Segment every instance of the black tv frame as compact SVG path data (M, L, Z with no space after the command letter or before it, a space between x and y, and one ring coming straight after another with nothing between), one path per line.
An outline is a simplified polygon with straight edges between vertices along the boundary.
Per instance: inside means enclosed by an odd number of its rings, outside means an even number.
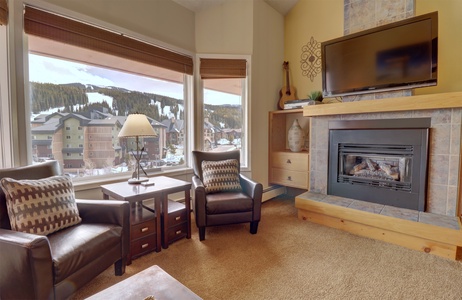
M345 36L322 42L321 47L322 73L322 87L323 97L337 97L370 93L375 93L387 91L392 91L410 89L437 85L438 45L438 13L436 10L435 12L429 13L380 26L351 34ZM431 20L431 75L425 80L420 80L416 82L400 82L382 85L378 84L370 86L361 86L357 88L334 91L327 91L327 84L326 47L342 42L349 41L353 41L361 37L378 33L422 21L423 20Z

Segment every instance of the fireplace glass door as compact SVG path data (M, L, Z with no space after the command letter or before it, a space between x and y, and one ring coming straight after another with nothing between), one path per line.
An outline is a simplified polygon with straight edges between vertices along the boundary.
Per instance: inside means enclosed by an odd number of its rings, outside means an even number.
M412 172L412 146L376 145L339 144L339 168L338 181L344 183L351 183L375 186L381 188L409 191L411 190Z
M430 121L427 117L420 119L402 119L339 121L329 122L328 188L326 193L333 195L387 205L424 211L425 206L429 129Z

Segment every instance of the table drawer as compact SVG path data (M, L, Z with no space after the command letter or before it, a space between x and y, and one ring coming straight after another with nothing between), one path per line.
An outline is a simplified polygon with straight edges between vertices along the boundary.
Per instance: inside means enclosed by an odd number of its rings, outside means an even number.
M185 205L182 203L177 202L173 201L169 201L168 214L168 226L169 228L185 222L187 221L186 218L186 216L187 218Z
M308 189L308 180L309 176L307 171L303 172L286 170L284 169L272 168L271 173L271 178L269 182L279 184L286 186L300 188L304 189Z
M272 167L277 168L295 171L308 171L309 161L309 154L306 152L295 153L285 152L277 152L272 154Z
M130 254L132 258L156 250L156 234L153 234L136 240L132 240L132 241L130 245Z
M175 241L186 237L187 233L187 224L185 221L183 224L179 224L173 227L170 227L167 232L168 242L169 245Z
M139 239L148 235L155 234L156 232L156 224L155 219L152 219L152 220L133 225L132 226L131 231L132 235L131 236L131 240Z

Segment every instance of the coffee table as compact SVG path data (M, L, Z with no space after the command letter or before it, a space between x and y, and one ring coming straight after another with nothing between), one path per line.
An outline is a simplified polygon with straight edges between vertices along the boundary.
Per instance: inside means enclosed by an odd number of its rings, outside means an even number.
M154 265L96 294L88 298L89 300L124 299L136 299L143 300L150 296L153 296L155 300L170 300L202 299L158 266Z
M101 186L104 199L112 198L118 200L122 200L130 202L131 206L140 209L147 209L154 213L156 217L156 246L155 248L157 252L161 251L161 245L164 244L164 248L168 248L168 239L167 235L168 223L168 218L163 218L163 224L161 224L161 214L168 216L168 195L173 193L184 192L187 226L187 231L186 238L191 238L190 194L191 184L190 182L164 176L158 176L149 178L149 182L154 183L154 185L148 186L144 186L140 184L130 184L126 181ZM154 199L154 207L147 207L142 204L142 200ZM131 213L130 220L131 227L133 230L135 221ZM132 244L134 241L134 235L131 229L130 239ZM132 254L130 253L128 257L127 264L131 263ZM160 231L162 227L164 232Z

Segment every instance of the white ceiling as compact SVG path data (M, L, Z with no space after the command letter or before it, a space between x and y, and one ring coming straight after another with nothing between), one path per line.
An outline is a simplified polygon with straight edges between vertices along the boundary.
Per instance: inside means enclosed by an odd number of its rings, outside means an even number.
M172 0L175 2L195 12L199 12L209 7L220 5L226 2L231 1L239 1L237 0ZM290 11L290 9L300 0L263 0L268 4L284 16ZM245 0L243 1L249 1Z

